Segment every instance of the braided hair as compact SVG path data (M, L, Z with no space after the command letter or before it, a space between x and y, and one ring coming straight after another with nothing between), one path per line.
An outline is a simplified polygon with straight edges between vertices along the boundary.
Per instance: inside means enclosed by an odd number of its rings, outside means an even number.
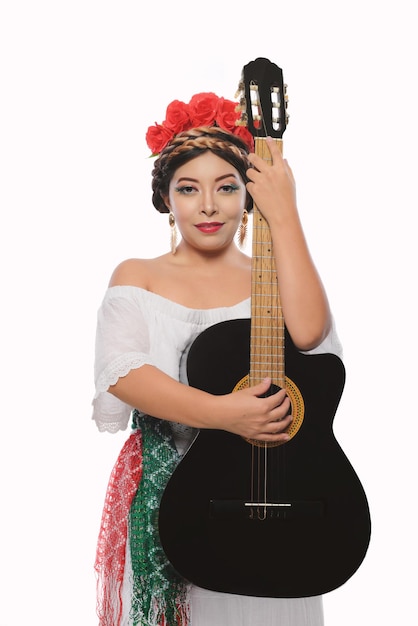
M152 203L160 213L170 213L163 198L168 196L169 185L174 172L181 166L192 159L201 155L206 151L210 151L232 165L239 173L245 184L249 181L246 172L251 165L248 159L249 149L246 143L238 136L234 135L215 126L209 127L200 127L178 133L162 151L156 161L152 173ZM252 200L247 192L247 211L252 209Z

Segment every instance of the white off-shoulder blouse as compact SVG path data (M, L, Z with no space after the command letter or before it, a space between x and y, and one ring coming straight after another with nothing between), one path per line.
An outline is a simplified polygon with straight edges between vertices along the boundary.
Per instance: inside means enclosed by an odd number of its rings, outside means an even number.
M153 365L176 380L187 383L186 368L187 355L191 345L198 335L207 328L224 320L250 318L250 302L249 298L233 306L207 309L191 309L141 288L132 286L114 286L107 290L98 313L96 340L95 375L95 394L93 402L93 417L100 431L116 432L127 428L132 407L119 400L107 391L109 387L117 382L118 378L127 374L131 369L138 368L145 364ZM341 356L342 349L333 324L329 334L322 343L307 354L332 353Z

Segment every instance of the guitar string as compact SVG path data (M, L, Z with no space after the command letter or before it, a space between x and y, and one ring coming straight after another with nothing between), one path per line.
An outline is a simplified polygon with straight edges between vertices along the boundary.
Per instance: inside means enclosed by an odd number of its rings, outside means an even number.
M268 460L268 451L267 442L264 442L263 446L259 451L259 460L262 455L262 463L259 463L259 469L261 464L263 465L263 478L262 482L263 486L263 496L262 500L258 496L258 502L263 502L265 506L267 504L267 490ZM267 135L267 131L265 121L265 117L263 113L262 101L259 98L259 108L265 137ZM271 293L272 289L271 280L271 276L269 276L270 280L266 286L263 281L264 277L263 274L264 268L261 268L261 272L263 287L269 289L270 293L269 303L272 303ZM257 515L260 520L265 520L267 513L267 506L261 507L261 511L258 506ZM271 334L271 316L268 316L270 320L270 326L269 330ZM263 255L264 257L264 249L262 248ZM256 223L256 230L258 227ZM260 476L259 481L260 483Z

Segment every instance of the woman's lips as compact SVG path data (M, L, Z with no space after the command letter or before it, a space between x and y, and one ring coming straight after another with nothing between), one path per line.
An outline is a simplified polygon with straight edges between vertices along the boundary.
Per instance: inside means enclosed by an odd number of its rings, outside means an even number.
M198 230L205 233L213 233L218 231L223 225L223 223L215 222L207 222L203 223L200 223L195 225Z

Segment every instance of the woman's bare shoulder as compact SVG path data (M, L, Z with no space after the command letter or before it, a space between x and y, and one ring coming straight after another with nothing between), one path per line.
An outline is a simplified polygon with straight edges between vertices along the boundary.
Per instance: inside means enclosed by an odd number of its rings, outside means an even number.
M156 271L164 262L166 254L163 256L151 259L130 258L123 261L117 266L113 272L109 283L109 287L116 286L123 286L127 285L139 287L145 289L149 289L150 280Z

